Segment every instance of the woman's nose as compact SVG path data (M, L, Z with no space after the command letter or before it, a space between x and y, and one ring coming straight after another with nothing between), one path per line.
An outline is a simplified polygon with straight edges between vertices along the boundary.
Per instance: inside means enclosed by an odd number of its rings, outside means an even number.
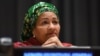
M50 23L48 28L50 29L54 29L55 27L56 26L52 23Z

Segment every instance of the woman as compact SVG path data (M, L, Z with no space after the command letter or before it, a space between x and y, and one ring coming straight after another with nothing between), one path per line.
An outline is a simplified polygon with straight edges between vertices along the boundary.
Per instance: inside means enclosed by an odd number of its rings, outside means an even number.
M67 43L61 43L61 41L59 39L60 25L59 21L58 12L55 6L49 3L44 2L40 2L34 5L30 8L29 8L28 12L25 17L24 22L23 33L22 31L21 39L23 40L22 42L18 42L14 43L14 47L18 47L31 46L35 46L50 47L58 47L56 46L63 47L68 47L72 46L71 44Z

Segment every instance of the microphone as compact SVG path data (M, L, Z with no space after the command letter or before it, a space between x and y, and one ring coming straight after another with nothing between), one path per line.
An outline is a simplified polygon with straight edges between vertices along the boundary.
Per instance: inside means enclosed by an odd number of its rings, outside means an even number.
M0 52L2 55L3 56L12 56L13 52L12 54L13 50L12 43L12 38L10 37L1 37L0 40Z

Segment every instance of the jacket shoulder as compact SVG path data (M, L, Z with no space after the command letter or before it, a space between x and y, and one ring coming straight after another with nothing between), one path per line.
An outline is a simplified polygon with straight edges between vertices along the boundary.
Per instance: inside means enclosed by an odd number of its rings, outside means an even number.
M25 46L27 45L22 42L16 42L14 43L13 44L14 48Z

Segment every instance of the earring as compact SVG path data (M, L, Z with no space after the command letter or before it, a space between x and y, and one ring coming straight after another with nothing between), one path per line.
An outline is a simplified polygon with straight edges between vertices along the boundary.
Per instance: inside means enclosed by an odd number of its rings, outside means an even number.
M35 34L33 34L33 38L35 38Z

